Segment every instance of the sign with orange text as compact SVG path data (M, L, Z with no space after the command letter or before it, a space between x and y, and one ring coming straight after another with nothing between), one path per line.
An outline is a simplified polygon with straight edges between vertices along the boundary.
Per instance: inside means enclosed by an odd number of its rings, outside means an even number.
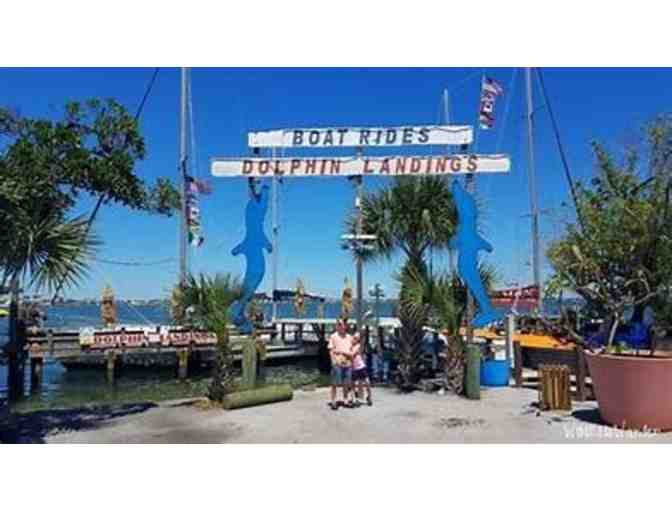
M510 171L510 158L506 155L494 155L460 154L458 155L390 156L372 157L321 157L299 158L218 158L212 160L211 171L213 176L222 177L249 177L259 178L276 176L289 177L300 177L379 176L393 176L406 175L413 176L491 173L504 173Z

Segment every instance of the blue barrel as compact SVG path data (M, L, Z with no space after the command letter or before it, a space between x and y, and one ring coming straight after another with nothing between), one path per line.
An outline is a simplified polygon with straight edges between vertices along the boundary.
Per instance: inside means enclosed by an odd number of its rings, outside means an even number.
M480 373L480 381L482 386L508 386L510 377L510 364L509 360L483 360L481 364Z

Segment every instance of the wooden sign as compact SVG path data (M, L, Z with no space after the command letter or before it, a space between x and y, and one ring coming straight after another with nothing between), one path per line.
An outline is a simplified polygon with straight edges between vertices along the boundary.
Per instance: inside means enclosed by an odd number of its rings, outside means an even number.
M539 299L539 287L532 285L527 287L516 288L497 290L490 293L491 302L497 306L505 306L509 307L515 304L524 305L534 305L538 303Z
M304 158L218 158L212 160L211 169L212 175L219 177L271 177L275 175L286 177L331 177L363 175L378 176L393 176L406 175L415 176L438 175L449 175L508 172L510 168L510 158L505 155L472 155L400 156L372 157L326 157Z
M159 329L155 328L118 329L96 330L92 328L83 328L79 334L80 346L84 348L97 349L105 349L131 347L151 347L156 346L173 347L195 345L214 345L217 341L216 335L210 332L190 330L179 330L161 326Z
M469 126L431 125L429 126L408 126L384 128L380 127L369 127L290 129L255 132L248 133L248 146L252 148L303 148L350 147L382 147L412 145L461 145L470 144L473 140L473 128Z

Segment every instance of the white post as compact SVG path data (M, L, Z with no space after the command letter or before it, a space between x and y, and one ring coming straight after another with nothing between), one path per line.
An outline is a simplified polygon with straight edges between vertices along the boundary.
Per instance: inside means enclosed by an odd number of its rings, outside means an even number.
M186 177L187 173L188 151L187 110L188 106L188 68L181 68L181 93L180 116L180 154L178 170L181 186L181 216L179 242L179 280L180 284L185 284L187 277L187 231L188 227L187 210L187 188Z
M506 358L508 361L510 366L513 367L514 363L513 343L514 339L516 324L515 315L509 313L506 317L506 331L505 340Z
M444 119L445 124L448 125L450 124L449 95L448 88L446 88L443 93ZM456 273L455 258L455 254L454 250L449 248L448 252L449 258L449 266L452 273ZM449 154L453 152L450 146L448 146L447 151Z
M272 251L273 249L272 258L272 319L273 321L277 320L277 303L274 298L274 294L278 287L278 204L278 177L274 174L272 178ZM276 155L276 149L272 148L272 158L275 159Z

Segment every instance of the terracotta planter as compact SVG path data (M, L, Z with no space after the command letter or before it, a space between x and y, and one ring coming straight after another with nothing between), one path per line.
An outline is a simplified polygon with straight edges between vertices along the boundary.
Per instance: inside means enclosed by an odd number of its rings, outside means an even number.
M604 421L614 426L631 429L672 430L672 358L654 358L592 354L586 351L585 356L593 383L594 391L598 402L600 415Z

